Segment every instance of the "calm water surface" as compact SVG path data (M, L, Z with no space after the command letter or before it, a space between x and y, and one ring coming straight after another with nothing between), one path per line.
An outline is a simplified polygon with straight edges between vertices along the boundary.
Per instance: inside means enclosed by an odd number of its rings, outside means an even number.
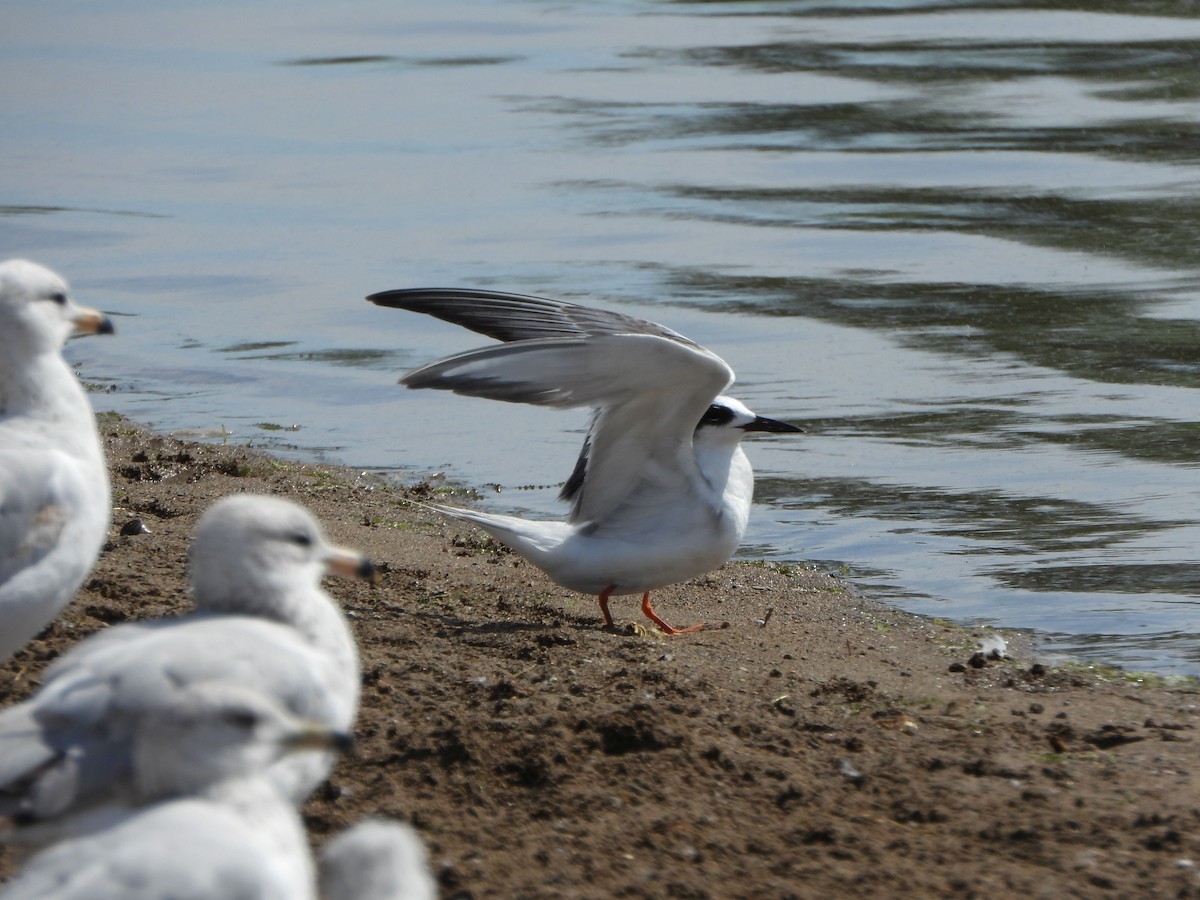
M556 516L555 486L569 472L587 417L402 390L393 382L404 369L480 341L447 325L363 303L372 290L433 284L476 285L567 298L661 320L719 352L739 371L738 395L761 413L806 424L805 437L758 440L748 449L762 478L744 556L814 562L914 611L1041 631L1057 649L1148 670L1200 673L1200 408L1200 215L1200 21L1190 3L1097 3L1084 13L1053 3L578 2L114 2L101 5L48 1L0 6L0 255L29 255L66 273L81 299L119 315L117 339L76 341L68 352L99 392L95 403L163 429L272 447L295 456L504 485L493 505Z

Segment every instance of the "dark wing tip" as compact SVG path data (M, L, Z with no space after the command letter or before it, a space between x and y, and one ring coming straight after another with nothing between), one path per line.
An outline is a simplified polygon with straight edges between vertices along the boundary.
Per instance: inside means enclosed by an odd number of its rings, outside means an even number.
M503 303L520 303L543 304L548 307L562 305L555 301L551 301L525 295L484 289L445 287L417 287L385 290L372 293L365 298L369 301L378 305L400 308L472 301L495 301Z
M426 314L504 342L542 338L589 337L618 334L644 334L672 339L693 347L695 343L665 326L612 311L526 295L472 288L407 288L377 292L367 296L367 300L377 305Z
M559 500L568 502L575 501L577 506L586 479L591 447L591 434L589 430L574 468L571 474L564 484L558 496Z
M397 290L389 290L377 292L367 295L366 300L377 305L394 308L405 308L405 303L404 296L409 292L403 289Z

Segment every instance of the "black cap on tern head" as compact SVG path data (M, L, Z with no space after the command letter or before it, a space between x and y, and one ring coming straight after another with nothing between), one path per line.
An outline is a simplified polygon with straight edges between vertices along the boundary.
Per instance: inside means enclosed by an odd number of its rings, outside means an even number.
M708 408L697 425L697 430L705 427L738 429L743 432L800 433L803 429L780 421L757 415L733 398L722 396L717 398Z

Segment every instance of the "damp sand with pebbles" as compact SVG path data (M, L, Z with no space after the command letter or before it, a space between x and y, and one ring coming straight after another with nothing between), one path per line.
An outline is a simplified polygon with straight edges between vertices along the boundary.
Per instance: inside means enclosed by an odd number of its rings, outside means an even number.
M671 637L644 631L634 600L612 602L613 616L629 633L603 630L595 598L570 594L481 534L405 502L432 496L429 485L398 486L352 469L281 461L241 446L182 443L108 415L100 421L112 475L114 515L109 544L81 592L53 626L0 670L0 700L7 704L30 695L44 666L84 635L115 623L187 611L186 548L200 513L218 497L234 492L274 493L300 502L316 515L333 541L362 550L381 566L377 584L325 581L350 618L363 658L363 690L356 755L345 758L303 811L315 845L368 815L409 820L424 838L444 897L800 897L841 894L972 896L1007 888L1033 896L1200 896L1200 694L1194 685L1046 661L1019 635L1007 634L1009 659L971 658L991 634L921 618L869 600L835 578L802 568L739 562L655 595L661 613L710 624L701 633ZM12 874L16 856L4 851L0 872Z

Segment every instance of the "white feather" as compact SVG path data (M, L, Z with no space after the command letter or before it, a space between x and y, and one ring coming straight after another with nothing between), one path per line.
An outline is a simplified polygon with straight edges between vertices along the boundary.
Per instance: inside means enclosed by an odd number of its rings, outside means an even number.
M574 504L565 522L533 522L510 516L436 506L444 514L477 525L539 567L564 588L600 595L603 610L608 596L643 592L700 575L729 559L746 529L753 490L753 471L738 444L749 426L757 430L796 431L793 427L758 417L722 392L735 380L731 368L715 354L662 325L562 302L494 292L457 289L414 289L379 293L367 298L377 304L430 314L504 341L499 345L461 353L417 369L401 379L408 387L441 389L474 396L560 408L585 406L595 408L594 419L577 465L562 494Z
M0 264L0 662L4 661L53 620L74 595L92 567L105 540L111 514L109 481L94 416L81 385L61 355L63 344L76 326L86 323L89 329L111 328L99 313L73 304L66 282L54 272L26 260L11 260Z

